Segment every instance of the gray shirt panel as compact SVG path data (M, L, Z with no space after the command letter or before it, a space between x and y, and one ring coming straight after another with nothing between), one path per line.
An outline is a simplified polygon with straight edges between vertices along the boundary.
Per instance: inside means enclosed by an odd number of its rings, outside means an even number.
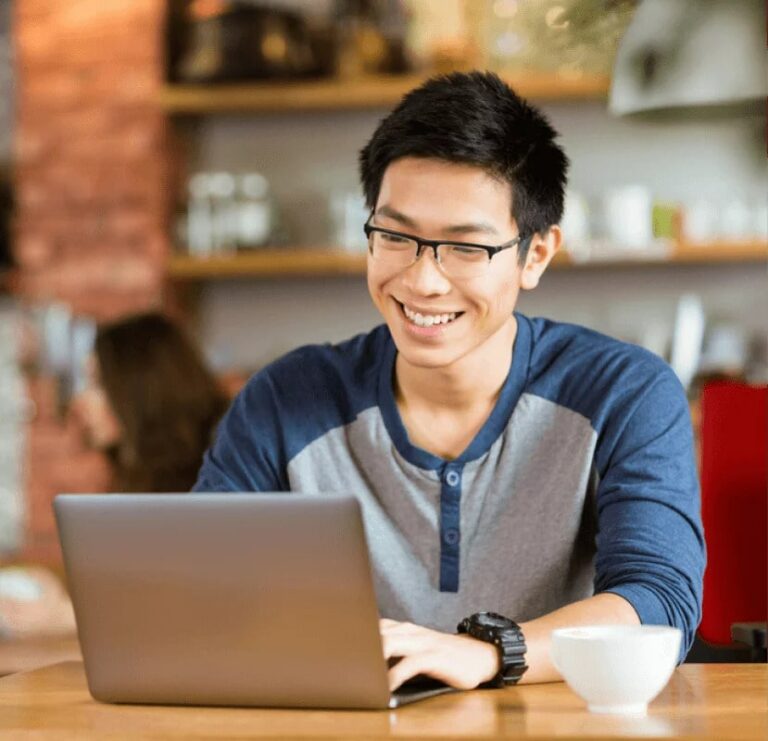
M594 507L596 484L592 463L597 436L586 417L540 397L524 393L503 433L483 456L464 465L462 473L460 582L458 593L440 592L440 473L415 467L396 451L377 406L363 411L352 424L332 430L302 450L288 465L290 488L296 492L348 492L360 498L381 615L452 632L463 617L480 610L493 610L523 622L593 594L596 517Z

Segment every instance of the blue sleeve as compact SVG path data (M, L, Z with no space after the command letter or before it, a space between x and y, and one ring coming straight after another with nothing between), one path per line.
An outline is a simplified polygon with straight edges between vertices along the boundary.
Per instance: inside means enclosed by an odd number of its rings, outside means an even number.
M680 660L688 653L700 620L705 550L700 510L700 501L689 410L683 389L669 367L659 363L652 376L632 392L626 394L607 419L596 457L600 481L597 494L598 525L595 591L615 593L630 601L642 623L676 626L684 632Z
M269 372L261 372L252 378L236 398L218 428L215 442L205 455L193 492L232 492L285 491L289 489L286 471L287 465L279 412L279 395L275 389Z
M330 430L348 424L363 409L375 404L376 374L382 353L376 349L387 339L380 330L366 335L360 335L340 345L306 345L278 359L254 375L236 398L218 428L215 443L206 453L193 491L222 492L290 491L289 462L302 450Z

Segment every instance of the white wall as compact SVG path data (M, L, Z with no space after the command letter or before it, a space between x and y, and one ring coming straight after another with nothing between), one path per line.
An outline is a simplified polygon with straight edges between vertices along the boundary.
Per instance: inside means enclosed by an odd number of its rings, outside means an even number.
M725 200L734 196L753 201L766 195L763 115L729 111L696 118L614 119L600 102L551 104L543 107L560 133L571 162L571 186L594 198L613 186L638 182L648 185L658 199L688 202L702 197ZM357 153L386 111L207 117L195 125L192 169L259 170L269 178L294 244L328 244L330 229L327 200L333 190L357 188ZM643 340L651 325L671 326L676 300L683 292L699 292L710 317L732 320L759 333L768 315L768 277L764 265L739 265L606 268L551 272L533 295L523 297L519 308L529 313L578 322L632 340ZM217 363L254 367L299 344L340 339L369 328L379 320L368 299L363 278L342 279L246 281L211 283L205 288L201 309L201 336Z

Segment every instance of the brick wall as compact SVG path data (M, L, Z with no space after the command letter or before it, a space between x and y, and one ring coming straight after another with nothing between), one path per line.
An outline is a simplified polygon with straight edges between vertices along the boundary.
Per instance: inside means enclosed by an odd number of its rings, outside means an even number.
M103 320L161 304L164 266L169 250L170 187L173 173L168 123L154 100L164 77L164 1L156 0L16 0L13 20L17 59L17 96L14 164L17 207L14 247L19 269L18 293L29 304L65 301L75 314ZM52 379L29 377L29 391L38 411L28 430L26 495L28 502L26 558L47 561L59 559L50 507L51 498L60 491L93 491L104 487L106 473L99 457L87 451L73 426L57 416Z

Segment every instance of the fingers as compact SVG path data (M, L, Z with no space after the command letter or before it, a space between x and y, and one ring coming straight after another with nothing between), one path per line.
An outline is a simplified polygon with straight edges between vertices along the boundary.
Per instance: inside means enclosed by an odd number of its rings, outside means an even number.
M386 619L380 619L380 631L383 651L386 661L396 658L401 659L388 670L389 685L392 691L416 675L425 674L460 689L470 689L491 676L489 667L492 663L495 671L497 655L494 647L467 637L444 633L410 623ZM489 661L488 650L491 654Z
M383 653L386 660L396 657L400 659L388 672L390 689L393 690L416 675L425 672L425 668L430 664L429 655L433 647L435 632L414 624L387 619L381 619L380 626Z
M411 656L407 656L403 658L394 666L388 672L388 679L390 691L394 691L405 682L419 674L424 673L424 667L426 654L416 654Z
M381 639L385 658L400 657L416 653L433 650L440 640L445 638L444 634L411 623L388 620L382 620L380 626Z
M393 691L409 680L418 675L426 675L459 689L472 689L477 683L464 676L448 663L445 656L436 651L428 651L404 657L388 671L389 691Z
M422 635L400 632L389 632L387 633L382 633L382 646L385 658L408 656L413 653L422 652L431 648L431 642Z

